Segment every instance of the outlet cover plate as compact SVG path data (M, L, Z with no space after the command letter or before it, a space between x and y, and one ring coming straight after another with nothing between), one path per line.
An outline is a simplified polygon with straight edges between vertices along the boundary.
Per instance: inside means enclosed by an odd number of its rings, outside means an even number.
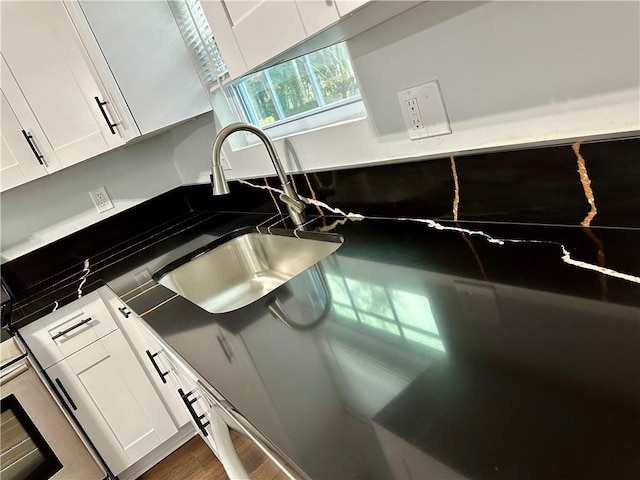
M114 208L114 206L104 186L103 186L89 192L91 198L99 213L107 211Z
M397 93L402 112L410 139L414 140L422 138L450 134L452 133L438 81L435 80L428 83L410 88ZM415 99L417 102L417 109L419 112L422 127L416 128L415 116L409 110L409 102Z

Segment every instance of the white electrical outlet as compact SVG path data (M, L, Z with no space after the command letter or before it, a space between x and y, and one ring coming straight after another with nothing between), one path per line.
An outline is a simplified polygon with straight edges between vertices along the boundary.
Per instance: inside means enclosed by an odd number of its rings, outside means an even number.
M415 130L419 129L424 128L424 124L419 108L417 98L414 97L406 100L406 106L410 122L410 128Z
M416 139L447 134L451 134L451 129L439 86L437 80L405 90L398 92L398 97L400 102L401 108L410 139Z
M99 213L101 213L109 210L114 208L114 206L104 187L99 187L99 188L89 192L91 198Z

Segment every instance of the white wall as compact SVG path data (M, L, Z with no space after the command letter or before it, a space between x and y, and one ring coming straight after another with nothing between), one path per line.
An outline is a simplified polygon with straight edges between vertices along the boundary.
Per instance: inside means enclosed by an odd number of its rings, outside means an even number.
M14 258L65 236L175 187L183 183L173 163L174 146L170 132L134 144L99 156L37 180L2 193L0 197L1 225L1 255L3 261ZM97 212L87 192L104 185L111 198L115 208L101 214Z
M481 2L429 1L351 40L348 44L369 115L368 119L292 137L288 145L279 140L276 145L289 170L323 169L404 159L438 157L452 153L494 149L520 145L534 145L601 136L610 136L640 129L640 11L638 2L542 2ZM439 79L453 134L415 141L409 141L402 119L396 92L435 79ZM230 158L233 168L228 178L244 178L272 173L272 168L261 146L236 151ZM177 167L185 182L197 182L208 168L209 159L191 158L177 161ZM291 150L296 152L298 162L292 161Z

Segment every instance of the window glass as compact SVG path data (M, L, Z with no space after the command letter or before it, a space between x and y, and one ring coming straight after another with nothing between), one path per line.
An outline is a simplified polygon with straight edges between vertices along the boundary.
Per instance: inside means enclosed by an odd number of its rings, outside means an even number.
M346 46L343 42L286 62L274 66L236 81L227 90L228 97L238 101L247 121L263 127L306 114L312 114L334 106L359 100L360 95Z
M275 105L275 99L264 74L261 72L251 76L240 85L240 96L246 104L252 114L252 123L256 123L260 126L268 125L281 119Z
M308 55L309 60L313 73L317 79L324 101L329 104L335 102L355 97L359 97L359 92L347 50L343 42L315 52Z
M209 89L214 110L223 125L238 121L246 121L263 128L271 127L338 107L345 106L325 116L315 117L311 123L304 122L300 128L307 129L330 125L340 121L357 120L367 115L360 101L360 94L345 42L336 44L239 79L225 87L220 86L229 79L229 73L199 0L170 0L169 4L204 84ZM276 130L282 135L297 133L299 129L295 122ZM245 144L237 144L238 149Z

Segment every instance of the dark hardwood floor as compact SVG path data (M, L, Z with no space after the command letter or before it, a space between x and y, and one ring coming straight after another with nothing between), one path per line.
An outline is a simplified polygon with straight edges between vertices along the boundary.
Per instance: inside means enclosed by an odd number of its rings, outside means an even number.
M215 480L228 478L221 464L207 445L199 436L196 436L151 469L138 478L138 480ZM287 478L274 463L250 440L231 430L231 436L238 455L247 472L252 480L279 480Z

